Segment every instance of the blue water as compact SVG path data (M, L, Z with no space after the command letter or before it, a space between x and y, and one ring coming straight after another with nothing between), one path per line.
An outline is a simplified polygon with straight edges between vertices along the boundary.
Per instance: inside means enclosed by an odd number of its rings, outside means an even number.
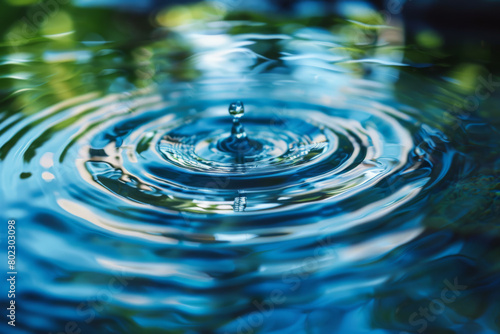
M408 64L396 43L378 40L367 46L337 30L241 20L194 24L170 29L166 37L125 47L110 43L78 44L63 48L51 41L38 42L44 45L2 53L2 75L11 80L2 105L0 132L2 220L17 220L17 328L0 323L2 333L206 333L500 333L498 219L498 120L481 114L451 114L448 107L467 96L458 84L445 76L431 79L424 71L433 64ZM2 255L5 251L6 230L2 232ZM349 30L357 23L343 22ZM380 34L387 28L373 27Z

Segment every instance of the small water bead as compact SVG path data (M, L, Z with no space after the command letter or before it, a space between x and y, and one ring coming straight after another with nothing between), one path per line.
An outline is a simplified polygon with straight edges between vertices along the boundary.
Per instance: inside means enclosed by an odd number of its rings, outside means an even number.
M233 121L237 120L243 116L245 112L243 102L239 101L237 101L230 104L228 109L230 116L231 114L234 118Z

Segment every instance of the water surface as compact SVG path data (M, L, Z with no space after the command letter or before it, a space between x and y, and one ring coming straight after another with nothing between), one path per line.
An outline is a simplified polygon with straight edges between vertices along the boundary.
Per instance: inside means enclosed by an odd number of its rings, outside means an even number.
M3 44L1 54L2 102L0 133L3 216L17 221L19 289L17 333L63 332L68 323L85 333L481 333L500 331L498 300L498 115L495 95L482 100L470 113L453 106L467 100L491 73L478 66L463 64L459 67L413 62L405 58L402 27L343 20L305 21L301 18L225 17L215 10L212 17L163 28L125 42L100 40L87 34L47 35L21 45ZM247 140L243 144L230 135L242 135L227 108L238 100L244 104L245 114L239 121ZM451 285L457 287L455 299L441 293ZM428 308L432 312L427 318L420 309Z

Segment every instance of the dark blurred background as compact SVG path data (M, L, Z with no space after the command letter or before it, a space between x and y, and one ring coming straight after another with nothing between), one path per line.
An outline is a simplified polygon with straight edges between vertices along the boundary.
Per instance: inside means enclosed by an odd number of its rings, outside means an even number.
M463 0L389 0L353 1L257 0L253 1L233 0L217 0L210 2L222 8L231 15L246 12L262 13L270 12L277 16L307 16L312 20L329 12L333 16L358 19L365 17L364 13L376 13L388 24L402 22L405 31L406 57L409 61L439 64L439 59L448 65L459 62L472 61L486 66L491 69L498 69L496 58L500 50L500 31L499 27L500 1L494 0L467 1ZM31 24L23 29L35 31L38 25L42 25L44 18L43 12L50 16L56 7L64 7L64 10L79 27L86 26L85 31L92 30L106 39L116 40L140 35L155 28L155 15L166 8L177 7L180 19L183 14L182 8L195 4L195 0L182 1L162 0L72 0L4 0L0 6L0 32L5 38L19 23L19 18L27 18Z

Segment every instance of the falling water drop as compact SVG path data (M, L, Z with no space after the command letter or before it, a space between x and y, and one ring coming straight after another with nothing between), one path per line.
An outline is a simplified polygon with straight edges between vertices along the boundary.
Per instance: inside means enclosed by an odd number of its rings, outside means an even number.
M231 114L234 118L233 121L237 120L243 116L245 112L243 102L239 101L238 101L230 104L228 109L230 116Z

